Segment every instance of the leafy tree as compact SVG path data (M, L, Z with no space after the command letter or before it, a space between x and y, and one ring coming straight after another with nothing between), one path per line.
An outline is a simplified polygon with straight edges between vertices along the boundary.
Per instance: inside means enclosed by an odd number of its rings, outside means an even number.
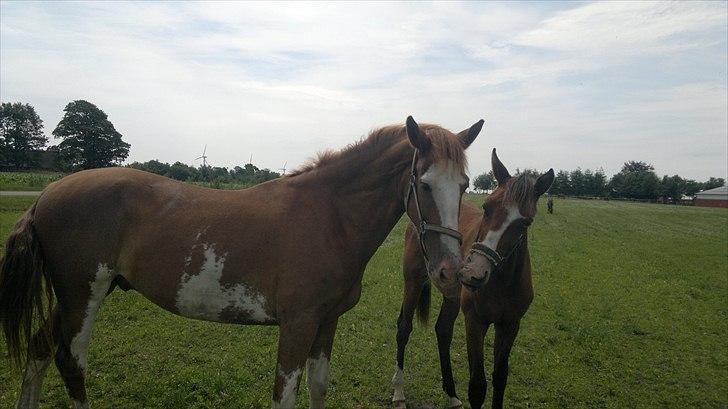
M169 164L161 162L157 160L152 160L143 163L135 162L129 165L129 167L161 175L165 175L169 172L170 166Z
M685 182L680 176L676 175L671 177L664 175L659 186L659 195L663 197L664 201L667 202L669 198L676 202L681 199L685 191Z
M497 183L492 171L482 174L476 177L473 183L474 188L483 191L488 191L493 189L496 187Z
M725 180L724 178L720 178L710 177L710 179L703 184L703 190L707 190L723 186L725 185Z
M64 109L65 115L53 132L54 137L64 139L59 145L59 151L60 159L69 167L73 169L88 169L118 165L128 156L130 145L122 140L122 135L117 132L105 113L93 104L84 100L77 100L68 104Z
M176 180L185 181L194 179L198 172L196 168L189 166L178 161L169 167L168 171L167 176Z
M613 177L610 183L610 193L615 196L619 197L648 200L655 200L659 193L660 180L655 173L653 166L644 162L634 161L629 161L624 163L621 171Z
M607 185L608 181L603 169L600 168L594 172L592 184L593 195L599 197L604 197L606 193L607 189Z
M0 103L0 166L6 166L18 169L31 167L37 164L32 153L41 149L47 144L48 139L43 133L43 123L32 105L18 102L14 103Z
M528 175L534 178L538 178L542 174L538 170L529 168L526 168L522 170L518 168L516 168L515 175L519 175L524 174Z
M550 189L550 193L556 195L571 195L571 189L569 177L569 173L563 170L559 170L556 175L553 183Z
M571 172L569 176L571 188L571 194L577 196L581 196L585 194L586 180L584 174L579 167Z
M696 193L702 190L702 184L694 180L688 179L684 181L685 188L684 189L684 194L688 196L695 196Z
M654 171L654 167L646 162L636 161L628 161L623 164L622 170L621 168L621 173L628 173L645 172Z

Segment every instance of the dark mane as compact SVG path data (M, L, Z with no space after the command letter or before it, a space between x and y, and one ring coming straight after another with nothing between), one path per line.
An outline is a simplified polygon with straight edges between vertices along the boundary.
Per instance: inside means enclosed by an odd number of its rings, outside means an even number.
M320 153L315 158L289 174L285 177L294 177L314 170L323 168L340 161L348 162L346 160L356 156L376 157L390 147L398 143L406 141L407 137L404 125L391 125L374 130L365 138L351 144L338 151L327 150ZM465 169L467 162L463 146L457 137L445 129L437 125L429 124L420 124L420 129L433 146L427 154L434 161L448 159Z
M521 210L530 212L534 210L536 196L535 193L535 180L530 176L526 174L521 174L509 179L504 186L503 201L504 205L513 204L518 205Z

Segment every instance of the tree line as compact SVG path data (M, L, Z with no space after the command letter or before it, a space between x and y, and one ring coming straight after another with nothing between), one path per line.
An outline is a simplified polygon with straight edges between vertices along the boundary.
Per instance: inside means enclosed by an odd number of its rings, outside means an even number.
M581 197L618 198L652 201L677 202L684 196L694 196L697 192L725 185L725 178L710 177L706 182L699 182L691 179L683 178L678 175L658 177L652 165L641 161L626 161L619 172L608 179L603 169L594 170L577 168L571 171L561 170L556 173L554 181L549 191L550 195L557 195ZM494 189L497 184L491 172L479 175L474 181L474 188L485 191ZM542 173L532 169L517 170L516 174L527 174L537 177Z
M43 152L49 153L54 157L53 170L72 171L103 167L116 166L125 160L129 153L130 145L122 140L122 135L116 130L106 114L94 104L84 100L75 100L66 105L63 117L52 132L55 139L61 139L60 143L44 150L49 141L43 132L43 122L32 105L25 103L0 103L0 168L10 170L32 169L38 166Z
M61 141L58 145L47 147L49 140L43 132L43 122L31 104L17 103L0 103L0 169L9 170L37 169L44 153L53 157L51 168L59 171L70 172L87 169L119 166L128 157L130 145L122 140L122 135L116 130L106 114L94 104L84 100L77 100L69 103L64 109L64 115L51 134ZM280 175L267 169L261 169L249 163L242 167L236 166L232 169L204 165L196 168L177 161L172 165L155 160L151 160L143 163L135 162L127 166L183 181L225 183L236 183L249 186L279 177Z
M195 182L234 183L246 186L251 186L280 177L280 174L267 169L261 169L250 163L247 164L242 167L236 166L230 169L223 167L201 166L198 168L190 166L180 162L176 162L172 164L162 162L155 160L151 160L146 162L134 162L127 166L133 168L165 176L177 180Z

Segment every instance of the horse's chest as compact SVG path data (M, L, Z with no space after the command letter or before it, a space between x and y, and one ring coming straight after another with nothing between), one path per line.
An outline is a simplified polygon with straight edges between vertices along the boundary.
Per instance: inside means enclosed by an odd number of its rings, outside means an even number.
M502 294L480 294L476 304L476 310L479 316L488 322L501 322L514 321L520 319L525 313L530 303L525 300L519 295L505 296Z

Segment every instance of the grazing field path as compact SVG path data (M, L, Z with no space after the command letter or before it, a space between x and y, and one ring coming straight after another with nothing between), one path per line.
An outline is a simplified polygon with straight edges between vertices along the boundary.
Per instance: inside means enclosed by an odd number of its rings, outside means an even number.
M41 195L41 191L0 191L0 196L24 196L33 197Z
M555 214L547 214L543 200L529 236L536 294L513 349L505 406L513 408L724 408L728 406L728 349L728 210L609 201L555 199ZM274 327L246 327L193 321L169 314L132 292L116 291L107 298L94 328L89 357L88 393L93 408L269 408L278 329ZM360 304L340 319L333 352L328 408L389 408L396 350L395 325L402 294L401 260L405 222L403 218L366 268ZM414 407L444 407L434 329L415 327L408 346L406 392ZM456 323L452 356L457 392L465 401L468 376L462 315ZM21 375L3 357L7 350L0 338L0 408L12 407L18 393ZM11 227L35 198L0 198L0 240L4 241ZM67 397L56 369L52 366L43 388L41 408L68 407ZM308 407L306 385L302 382L296 408ZM486 339L488 374L492 363L492 330ZM483 196L468 195L467 200L481 205ZM439 308L440 296L433 293L433 311Z

